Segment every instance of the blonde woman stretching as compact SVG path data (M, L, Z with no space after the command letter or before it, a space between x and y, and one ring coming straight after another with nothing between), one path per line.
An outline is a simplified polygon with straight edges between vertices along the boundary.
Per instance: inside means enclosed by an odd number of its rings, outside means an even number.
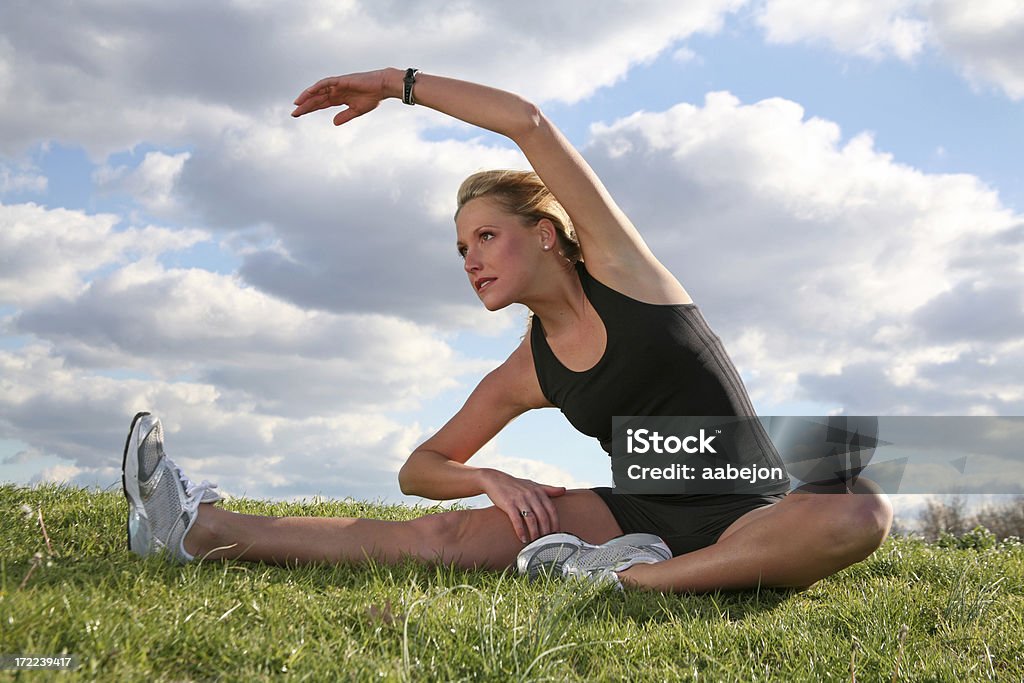
M479 383L462 408L436 433L414 450L398 475L403 493L442 501L487 494L493 507L436 514L405 522L347 518L277 518L236 514L213 505L221 498L206 481L195 486L164 453L160 422L143 412L132 423L124 458L124 490L129 502L129 547L138 554L162 552L177 560L232 558L281 564L314 563L396 562L407 558L500 570L514 566L531 575L544 571L660 591L704 591L762 586L804 587L868 556L886 538L892 510L882 493L822 495L788 491L788 480L757 494L653 496L612 493L610 489L569 490L470 465L472 456L511 420L530 409L558 406L579 431L597 437L610 455L612 415L754 415L753 408L733 364L676 277L661 264L584 159L535 105L509 92L412 70L386 69L323 79L298 95L293 117L340 105L333 122L341 126L392 98L429 108L508 137L522 150L535 172L494 171L474 174L459 188L455 240L469 284L489 311L520 302L533 312L530 329L517 349ZM780 465L773 449L763 457Z

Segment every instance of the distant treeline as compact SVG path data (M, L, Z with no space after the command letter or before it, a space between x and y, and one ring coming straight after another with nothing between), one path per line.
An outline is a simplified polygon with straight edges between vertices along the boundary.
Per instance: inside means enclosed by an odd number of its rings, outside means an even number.
M997 540L1012 538L1024 539L1024 495L1020 495L1006 501L997 503L988 502L969 512L966 498L958 496L928 499L924 509L919 513L917 529L914 533L931 542L940 542L944 539L960 538L970 534L980 527L986 530ZM905 529L898 529L897 532L907 533Z

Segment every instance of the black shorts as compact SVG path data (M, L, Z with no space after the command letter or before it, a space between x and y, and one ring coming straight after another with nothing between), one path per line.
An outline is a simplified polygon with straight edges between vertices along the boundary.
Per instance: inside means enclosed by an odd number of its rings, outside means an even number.
M734 494L712 495L647 495L615 494L610 487L598 487L591 489L602 498L624 533L650 533L661 537L676 556L691 552L715 543L724 531L737 519L749 511L780 501L786 494L768 495Z

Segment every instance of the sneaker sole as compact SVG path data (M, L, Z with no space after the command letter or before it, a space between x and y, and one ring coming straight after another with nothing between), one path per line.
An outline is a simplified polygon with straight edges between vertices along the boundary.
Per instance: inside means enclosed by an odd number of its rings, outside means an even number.
M126 545L131 551L131 518L133 509L143 515L141 496L138 486L138 460L137 455L129 460L128 455L133 441L132 437L135 433L136 426L141 418L151 415L149 411L137 413L132 420L126 441L122 462L122 488L129 505L128 512L126 516Z

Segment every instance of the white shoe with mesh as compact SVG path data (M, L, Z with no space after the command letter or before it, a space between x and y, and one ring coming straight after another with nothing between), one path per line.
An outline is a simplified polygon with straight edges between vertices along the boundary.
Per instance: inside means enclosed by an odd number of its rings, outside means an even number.
M595 583L610 583L621 588L621 583L614 572L624 570L639 563L656 563L673 557L671 551L661 538L651 534L637 533L620 536L600 545L589 544L573 534L565 533L554 533L539 538L522 549L517 558L518 572L533 579L541 575L585 579Z
M517 556L517 567L519 574L528 576L532 580L542 575L559 577L563 577L563 566L566 561L582 549L595 547L572 534L566 533L552 533L541 537L524 547Z
M134 417L125 447L122 465L123 490L128 502L127 534L129 550L141 556L164 552L168 559L181 563L195 559L184 549L184 538L195 522L200 504L220 501L223 497L213 490L217 486L206 481L195 484L164 454L162 426L159 419L147 412L141 412Z
M672 552L660 537L651 534L635 533L618 537L600 545L582 548L564 561L562 569L564 577L582 579L599 584L610 584L621 590L622 585L617 573L639 564L652 564L673 558Z

